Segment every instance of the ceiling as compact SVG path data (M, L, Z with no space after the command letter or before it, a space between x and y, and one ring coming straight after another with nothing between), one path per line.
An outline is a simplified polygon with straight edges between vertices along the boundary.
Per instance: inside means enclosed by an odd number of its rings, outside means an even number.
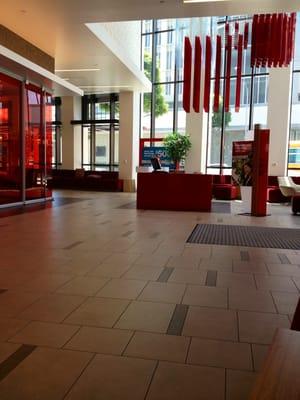
M257 12L288 11L295 11L300 10L300 0L236 0L208 1L200 3L183 4L182 0L69 0L26 0L1 0L1 6L0 23L21 36L55 58L56 62L56 69L85 68L99 68L100 71L59 73L60 77L67 78L73 84L86 87L97 86L97 90L93 89L86 89L87 92L104 92L126 90L145 90L147 83L145 79L138 71L128 67L128 63L116 55L117 48L113 49L107 47L106 43L98 39L85 24L89 23L148 19L155 18L186 17L196 16L250 14Z

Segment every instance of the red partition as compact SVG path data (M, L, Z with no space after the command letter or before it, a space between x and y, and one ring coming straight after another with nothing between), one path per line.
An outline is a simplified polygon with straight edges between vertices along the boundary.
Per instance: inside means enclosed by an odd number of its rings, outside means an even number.
M183 93L183 107L186 112L190 112L190 108L191 86L191 78L192 56L192 46L189 38L185 36L184 47L184 72Z
M199 36L195 36L195 49L194 70L194 77L193 98L193 108L195 112L199 112L200 110L200 99L201 77L201 72L202 54L202 50L201 41Z
M254 135L253 162L253 174L252 205L251 214L255 216L265 216L267 212L267 199L268 177L268 170L269 148L269 136L270 132L266 129L260 129L258 125L256 125Z

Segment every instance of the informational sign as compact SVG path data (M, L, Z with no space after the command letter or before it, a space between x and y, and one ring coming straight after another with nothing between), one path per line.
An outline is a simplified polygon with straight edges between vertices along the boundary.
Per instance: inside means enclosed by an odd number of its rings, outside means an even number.
M165 147L161 146L144 146L142 150L142 156L141 165L144 166L151 166L151 159L156 156L160 158L160 160L162 167L165 167L174 168L174 165L170 160L167 155Z
M233 142L232 159L232 178L234 183L238 185L245 186L252 186L253 159L253 141L239 141Z

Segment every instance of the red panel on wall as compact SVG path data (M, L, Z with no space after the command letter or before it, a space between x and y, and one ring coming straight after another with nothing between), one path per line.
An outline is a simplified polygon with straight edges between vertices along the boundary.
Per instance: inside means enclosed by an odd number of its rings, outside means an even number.
M249 22L245 23L244 30L244 44L243 42L244 49L247 49L248 45L249 37L249 23L247 23Z
M214 112L218 112L219 111L220 93L220 83L221 63L221 50L222 45L221 40L221 36L217 34L216 43L216 57L215 72L215 76L214 97L214 103L213 108Z
M238 47L237 66L237 71L236 90L235 109L236 112L238 112L240 108L241 85L242 73L242 66L243 46L243 35L239 35L238 43Z
M204 110L205 112L209 112L210 100L210 94L211 74L211 59L212 53L211 40L210 36L206 36L206 47L205 54L206 52L205 65L205 74L204 95Z
M267 198L268 176L269 143L269 130L265 129L260 129L256 125L254 135L253 165L253 178L252 201L252 205L251 214L255 216L265 216L267 212Z
M231 66L232 46L232 37L230 34L228 37L227 53L226 62L226 68L225 87L225 112L229 112L230 94L230 84Z
M190 40L188 37L185 37L184 44L184 72L183 93L183 108L186 112L190 112L190 107L191 87L191 78L192 56L192 48Z
M194 77L193 98L193 108L195 112L199 112L200 110L200 97L201 75L201 70L202 54L202 50L201 41L199 36L195 36L195 49L194 70Z

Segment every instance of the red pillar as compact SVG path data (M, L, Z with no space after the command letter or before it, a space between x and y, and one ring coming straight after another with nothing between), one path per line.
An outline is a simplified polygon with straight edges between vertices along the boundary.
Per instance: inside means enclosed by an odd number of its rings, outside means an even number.
M269 142L269 133L270 133L268 129L260 129L260 125L255 125L254 137L253 156L253 178L252 201L251 214L254 216L266 216L267 210L267 197L268 175Z

